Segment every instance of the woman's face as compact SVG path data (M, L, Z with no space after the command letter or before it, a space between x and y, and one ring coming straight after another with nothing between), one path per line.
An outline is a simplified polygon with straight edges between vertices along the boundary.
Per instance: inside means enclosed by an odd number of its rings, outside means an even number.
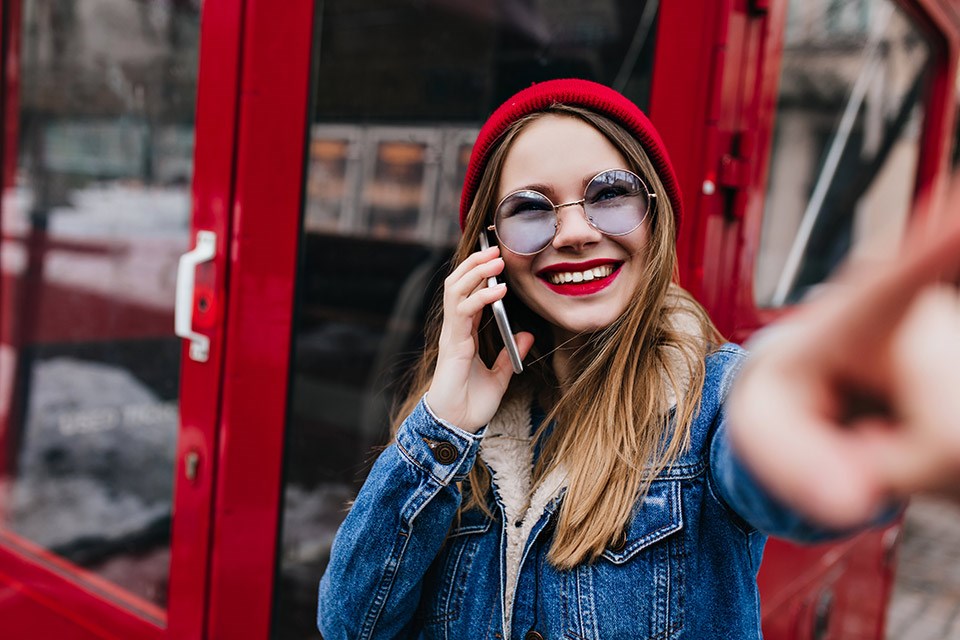
M623 313L641 282L648 231L648 221L627 235L612 237L604 235L587 222L581 205L560 208L557 213L560 228L551 244L533 256L519 255L502 248L508 287L530 308L553 325L557 342L564 341L580 333L597 331L608 326ZM584 197L584 189L591 179L604 170L630 168L625 158L610 141L588 123L573 117L550 114L533 121L515 139L505 159L498 189L498 200L517 190L530 189L543 193L555 204L577 201Z

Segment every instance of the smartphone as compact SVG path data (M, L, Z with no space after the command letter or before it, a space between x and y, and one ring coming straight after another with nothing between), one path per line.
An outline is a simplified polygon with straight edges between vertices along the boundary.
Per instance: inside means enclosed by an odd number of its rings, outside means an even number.
M491 304L492 311L508 353L514 372L519 375L523 370L523 367L518 348L511 329L502 300L497 300ZM482 231L480 235L480 247L482 251L490 247L486 232ZM498 285L496 277L491 277L487 279L487 286L490 287Z

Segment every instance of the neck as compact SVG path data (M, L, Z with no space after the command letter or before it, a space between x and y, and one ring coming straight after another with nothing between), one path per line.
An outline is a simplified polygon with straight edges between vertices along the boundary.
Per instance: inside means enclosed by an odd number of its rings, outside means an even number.
M572 355L586 344L587 338L583 333L574 333L555 327L553 332L555 348L552 357L552 367L562 390L566 391L571 381L572 371Z

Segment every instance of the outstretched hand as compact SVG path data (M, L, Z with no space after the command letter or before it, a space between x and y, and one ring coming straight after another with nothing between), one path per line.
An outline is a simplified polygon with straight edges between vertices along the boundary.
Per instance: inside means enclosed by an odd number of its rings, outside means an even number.
M849 265L825 291L774 328L749 359L732 392L728 405L731 440L742 459L766 488L783 501L825 526L844 528L864 524L890 502L918 491L957 491L960 486L960 294L956 285L960 276L960 186L956 186L947 201L938 229L927 223L915 226L900 258L881 265Z

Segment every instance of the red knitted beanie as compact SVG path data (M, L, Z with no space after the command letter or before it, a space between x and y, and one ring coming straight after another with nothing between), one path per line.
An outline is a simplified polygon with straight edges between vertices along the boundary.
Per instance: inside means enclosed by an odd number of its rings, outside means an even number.
M555 104L579 106L607 117L621 126L638 140L654 166L671 202L678 231L682 217L681 195L675 172L659 135L646 115L631 101L611 88L590 81L578 79L558 79L535 84L515 94L494 111L481 129L472 151L465 178L460 203L460 225L463 230L467 213L473 201L491 152L498 140L513 123L526 115L545 110Z

